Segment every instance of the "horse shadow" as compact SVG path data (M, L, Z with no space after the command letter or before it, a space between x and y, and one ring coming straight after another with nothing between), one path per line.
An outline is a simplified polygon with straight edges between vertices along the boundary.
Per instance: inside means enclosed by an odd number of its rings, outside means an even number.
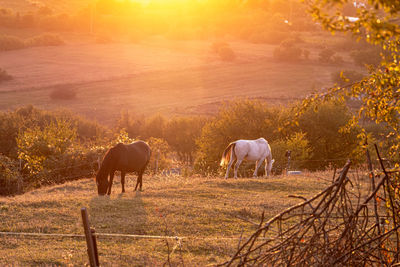
M131 187L124 193L113 193L109 196L94 196L89 203L89 216L90 224L95 228L97 233L111 233L134 234L146 234L146 229L148 229L148 211L146 211L145 204L142 197L143 192L137 191L132 191Z

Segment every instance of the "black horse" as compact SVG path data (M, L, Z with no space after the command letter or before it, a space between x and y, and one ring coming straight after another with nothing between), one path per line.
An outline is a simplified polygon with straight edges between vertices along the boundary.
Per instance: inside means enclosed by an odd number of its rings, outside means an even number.
M115 171L121 171L122 194L125 192L125 176L127 172L137 172L138 176L135 191L140 183L140 192L142 189L142 176L148 163L149 163L151 152L150 148L147 143L141 141L137 141L131 144L124 144L120 143L109 149L105 155L98 172L96 176L96 182L99 195L111 194L111 189ZM107 179L110 174L110 180Z

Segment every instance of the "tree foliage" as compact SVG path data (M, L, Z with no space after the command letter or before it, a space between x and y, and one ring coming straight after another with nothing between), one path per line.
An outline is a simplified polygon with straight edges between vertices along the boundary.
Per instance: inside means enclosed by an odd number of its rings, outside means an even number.
M400 1L396 0L370 0L362 2L354 2L355 6L354 15L358 20L352 20L344 14L342 9L344 5L351 2L347 0L305 0L313 17L322 24L324 28L332 32L342 32L350 34L361 40L364 40L382 49L385 53L381 53L382 60L379 66L369 68L370 75L348 87L334 87L325 92L319 94L309 98L304 103L304 107L308 107L316 102L334 98L339 99L356 99L360 101L360 105L357 113L350 121L349 125L354 125L358 123L360 119L367 118L374 121L375 123L384 125L388 130L387 140L391 145L391 157L398 161L400 149L400 106L399 102L400 98L400 68L399 64L400 32L400 27L399 23L400 15ZM363 130L363 137L366 138L366 132Z

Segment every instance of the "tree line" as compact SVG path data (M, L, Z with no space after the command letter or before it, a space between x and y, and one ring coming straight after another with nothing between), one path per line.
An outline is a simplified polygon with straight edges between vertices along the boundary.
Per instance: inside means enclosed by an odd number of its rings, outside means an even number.
M270 143L276 163L273 172L280 173L286 166L286 150L292 151L292 168L315 170L328 168L342 165L348 157L362 163L364 156L359 137L362 132L361 128L347 125L353 114L346 103L339 101L333 101L316 105L304 112L299 112L300 103L288 107L272 106L257 100L243 99L225 103L220 109L219 113L211 117L203 117L193 116L168 118L160 114L148 118L123 111L117 123L113 128L108 128L92 121L87 120L68 111L48 111L29 106L23 107L12 111L0 113L0 154L2 158L0 172L0 194L17 193L21 180L25 191L46 184L61 183L67 180L93 176L98 166L98 160L102 158L107 149L119 142L128 143L139 139L147 141L152 149L152 160L149 165L148 172L153 171L156 164L159 170L172 168L177 165L189 168L191 173L198 173L204 175L220 175L223 171L218 164L223 150L231 142L238 139L256 139L263 136ZM383 148L390 145L385 143L382 128L366 121L368 138L371 144L381 141ZM247 175L254 166L250 165L243 169L242 175Z

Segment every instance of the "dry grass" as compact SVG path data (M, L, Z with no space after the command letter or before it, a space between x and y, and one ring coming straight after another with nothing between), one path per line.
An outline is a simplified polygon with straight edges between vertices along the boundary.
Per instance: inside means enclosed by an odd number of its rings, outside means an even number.
M249 221L258 222L263 210L268 218L299 201L298 199L288 198L288 194L296 194L308 197L314 194L327 185L326 179L330 180L330 174L323 174L321 179L314 176L277 176L270 178L224 180L220 178L180 177L165 177L159 176L145 177L144 192L133 192L134 179L128 177L127 194L120 194L120 183L115 183L111 197L97 197L94 180L82 180L61 185L39 189L20 196L0 199L0 231L59 233L83 234L83 230L80 215L80 207L88 207L91 223L99 233L118 233L148 235L166 235L191 237L183 241L182 254L177 249L172 255L171 261L176 264L182 261L191 266L202 266L219 262L227 259L237 247L238 240L227 240L219 238L230 237L248 236L257 228ZM58 238L7 237L0 235L0 264L34 265L39 264L84 265L87 261L84 239ZM156 240L100 237L98 241L101 263L105 265L132 266L149 266L160 265L167 260L167 247L164 240ZM171 251L176 241L169 241Z

